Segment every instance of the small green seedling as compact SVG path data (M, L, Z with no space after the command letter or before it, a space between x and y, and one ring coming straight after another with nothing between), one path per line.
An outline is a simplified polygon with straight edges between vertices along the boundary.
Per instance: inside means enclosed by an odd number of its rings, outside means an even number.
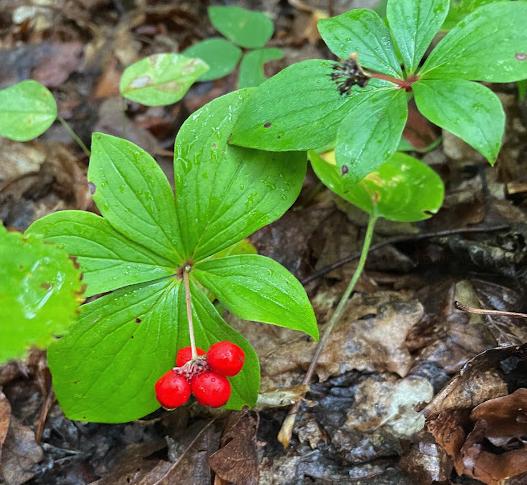
M76 319L78 307L82 300L83 285L80 272L64 250L48 243L43 242L34 236L29 236L14 232L9 232L0 224L0 364L10 359L23 357L30 345L45 347L53 340L55 335L62 335Z
M28 141L41 135L52 125L57 118L57 105L52 93L44 86L35 80L26 80L0 90L0 136L16 141Z
M184 51L185 55L202 59L210 66L210 70L201 76L200 81L208 81L221 78L231 73L236 67L241 59L238 82L238 87L243 88L257 86L265 80L264 65L269 61L283 58L283 50L276 48L264 48L265 45L273 35L274 27L272 21L261 12L257 12L234 6L215 6L208 9L209 18L212 24L227 39L219 38L208 39L195 44ZM249 50L244 54L241 48Z
M321 155L314 151L308 153L313 168L317 176L331 191L367 213L369 218L360 257L355 271L336 308L326 326L303 382L305 386L309 385L317 364L318 359L333 329L341 319L347 307L349 299L364 269L374 233L374 227L379 218L400 222L416 222L429 218L440 209L444 196L444 185L439 175L424 163L406 154L396 153L376 170L357 183L353 183L349 178L342 177L341 172L335 164L335 151L327 152ZM277 437L286 448L289 444L300 400L291 409Z
M196 80L209 70L209 66L200 59L193 58L179 54L171 53L154 54L142 59L127 67L122 74L119 87L121 95L127 99L149 106L161 106L173 104L182 99Z
M320 34L328 46L343 61L308 60L290 66L260 85L245 107L232 134L231 143L241 146L277 151L321 149L335 146L337 164L344 176L356 182L377 168L397 150L407 119L409 97L413 96L420 112L432 122L459 137L476 149L493 165L498 155L504 130L505 116L500 100L490 89L474 81L495 82L512 82L527 78L527 2L497 2L478 8L456 25L435 47L423 63L425 53L444 22L449 10L449 0L387 0L387 26L373 10L355 9L333 18L319 20Z
M228 137L251 90L242 90L214 100L187 119L177 135L174 152L175 196L164 174L153 158L132 142L99 133L94 134L88 176L95 190L93 197L102 216L80 211L60 211L36 221L27 231L60 245L79 262L87 287L86 296L105 294L82 307L79 321L65 337L50 346L48 356L55 392L66 415L72 419L101 422L125 422L139 418L159 408L154 391L154 382L173 365L176 350L188 346L192 336L195 345L207 350L212 343L224 340L238 345L245 352L245 364L242 371L231 379L232 394L226 406L232 410L255 405L260 381L258 358L252 346L237 332L227 324L209 298L212 293L230 312L244 319L279 325L318 337L318 330L313 310L301 283L277 262L256 254L227 254L222 252L278 218L293 204L301 189L306 169L305 153L269 153L227 145Z
M31 140L41 135L57 120L61 123L66 131L85 153L89 157L89 150L72 128L58 113L56 100L51 92L39 82L32 80L26 80L0 90L0 137L23 142Z

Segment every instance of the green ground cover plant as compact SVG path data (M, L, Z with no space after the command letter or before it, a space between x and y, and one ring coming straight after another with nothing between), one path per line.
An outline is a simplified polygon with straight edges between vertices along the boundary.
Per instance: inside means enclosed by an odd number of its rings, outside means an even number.
M308 158L316 175L327 188L370 216L358 265L327 326L304 382L307 386L328 336L341 317L363 271L378 219L413 223L429 218L440 209L445 191L440 177L425 163L397 151L407 119L409 100L413 98L420 112L432 122L468 142L493 165L500 149L506 119L500 100L483 82L520 82L527 76L527 2L473 2L468 10L453 11L448 0L388 0L386 7L387 24L375 11L360 8L319 22L320 35L340 61L310 60L294 64L264 82L263 64L283 53L264 47L273 34L273 23L262 14L235 7L210 7L210 21L226 39L208 39L181 53L155 54L127 67L119 87L124 98L154 107L179 102L195 81L216 79L233 71L241 58L239 85L259 87L241 89L210 102L188 118L177 134L174 149L174 189L155 160L146 151L129 141L101 133L94 133L90 151L57 113L57 104L51 92L37 81L23 81L0 91L0 136L24 142L43 134L58 119L90 157L88 175L99 214L83 211L60 211L35 221L23 236L0 229L1 308L14 318L3 317L1 360L22 356L31 344L47 347L55 394L70 419L112 423L135 420L160 408L153 386L174 366L176 352L190 345L192 362L199 363L198 347L210 350L218 341L236 345L245 361L235 374L227 374L233 392L223 392L228 410L256 405L260 376L258 357L249 342L225 321L224 309L243 319L282 326L318 338L317 320L303 286L289 271L275 261L258 254L245 238L281 217L292 206L302 189ZM457 24L434 46L435 36L449 21ZM281 440L287 444L295 412L289 415ZM90 301L77 310L83 292Z
M283 58L284 54L281 49L265 46L272 36L274 31L274 26L271 20L264 14L236 6L213 6L208 9L209 18L212 24L225 38L211 38L197 43L186 49L183 53L188 56L202 59L210 66L210 70L201 76L200 81L208 81L218 79L232 73L240 61L238 80L238 88L254 87L262 83L266 79L263 68L267 62Z
M94 134L88 178L95 187L94 200L103 217L80 211L61 211L37 220L27 232L59 245L77 258L87 286L86 296L105 295L83 306L79 320L69 333L49 348L49 364L53 375L55 392L66 414L71 418L85 421L120 422L134 420L159 408L153 392L154 381L174 364L175 350L189 344L190 332L194 333L197 346L208 348L214 341L229 340L243 349L247 360L243 371L231 379L233 391L227 407L233 409L255 404L259 386L259 365L255 351L244 338L227 324L210 299L211 292L233 313L244 319L274 324L301 331L317 339L318 331L314 314L303 287L286 269L271 259L255 254L220 254L225 250L282 215L294 202L301 188L306 168L305 154L299 153L271 153L229 146L226 141L250 91L242 90L215 100L190 117L179 131L176 141L174 162L176 197L157 163L139 147L125 140L98 133ZM186 311L184 277L189 279L190 316Z
M387 26L373 10L356 9L332 18L319 20L318 26L321 36L340 61L308 60L293 64L259 86L245 107L231 138L232 143L242 146L277 151L318 149L335 147L337 164L344 176L357 181L378 167L396 151L407 120L408 100L413 97L420 112L432 122L459 137L479 151L492 164L496 161L503 137L505 117L499 98L488 88L477 82L513 82L527 78L527 33L523 27L527 22L527 2L495 2L478 8L462 19L433 49L423 63L423 56L446 19L449 9L449 0L392 0L387 3Z

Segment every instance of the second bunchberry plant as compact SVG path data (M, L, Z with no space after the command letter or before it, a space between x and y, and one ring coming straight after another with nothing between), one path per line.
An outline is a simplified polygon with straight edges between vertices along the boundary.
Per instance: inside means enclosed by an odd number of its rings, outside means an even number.
M274 324L302 331L317 339L318 332L314 314L303 287L283 266L268 258L256 254L221 255L223 251L282 215L298 196L306 170L306 159L303 153L269 153L227 145L227 140L250 91L242 90L217 99L192 115L181 128L176 139L174 163L175 195L157 163L139 147L125 140L98 133L94 134L88 177L94 189L93 197L102 216L80 211L57 212L34 223L28 231L61 245L77 258L84 275L88 296L103 295L82 307L80 318L69 333L49 348L49 362L58 399L68 418L99 422L126 422L146 415L158 407L153 388L158 377L172 367L176 350L189 344L183 272L188 273L196 344L203 349L220 340L232 341L245 351L246 361L242 372L231 379L232 395L227 406L233 409L255 404L259 385L259 365L255 351L244 338L227 324L211 300L218 298L228 310L244 319Z
M335 147L337 164L346 178L357 181L377 168L396 151L407 119L409 99L413 96L420 112L432 122L461 138L476 149L493 165L498 154L504 130L505 115L498 97L488 88L474 81L497 82L512 82L527 78L527 2L496 2L477 9L456 25L434 48L423 64L423 57L444 22L449 10L449 0L387 0L387 24L373 10L355 9L333 18L320 20L318 26L321 36L330 49L342 61L308 60L292 65L260 85L244 109L234 129L230 142L241 146L278 151L331 148Z

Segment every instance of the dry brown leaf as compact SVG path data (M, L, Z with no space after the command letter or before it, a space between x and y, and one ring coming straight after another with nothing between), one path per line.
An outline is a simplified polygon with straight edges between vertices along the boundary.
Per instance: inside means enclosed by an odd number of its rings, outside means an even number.
M40 446L36 443L34 433L29 427L22 424L15 418L11 417L9 428L3 447L1 459L1 470L5 481L7 485L19 485L31 479L34 475L33 467L44 458L44 453Z
M258 463L256 437L258 422L257 416L245 410L240 412L231 413L228 418L225 427L221 440L221 448L209 457L209 463L214 472L224 481L238 485L256 485L258 482Z
M339 375L352 370L375 372L389 371L405 377L414 362L404 342L410 330L423 317L423 308L417 300L404 301L399 293L378 292L371 296L355 295L349 302L347 312L332 333L324 350L320 356L316 371L322 382L331 376ZM282 350L278 347L274 353L261 359L265 386L278 387L279 383L287 385L301 369L307 369L317 343L303 340L283 344ZM326 296L320 292L314 300L316 306Z
M424 410L427 417L427 428L432 434L437 442L455 462L457 472L469 475L489 484L496 484L502 479L508 476L518 475L527 471L527 456L521 439L527 432L527 427L522 430L527 406L527 393L523 390L508 396L509 386L514 385L522 374L527 357L527 343L526 345L491 349L480 354L468 362L459 373L434 399ZM518 446L505 454L506 446L510 441ZM493 447L487 451L483 445L491 442ZM496 453L496 447L505 447L503 451Z
M456 469L459 474L467 475L490 485L497 485L507 478L513 477L527 472L527 446L524 439L527 434L527 389L522 388L506 396L486 401L475 408L470 415L471 420L475 422L474 429L470 432L455 461Z
M0 163L0 217L5 225L13 227L19 230L23 230L36 219L56 210L65 209L87 209L91 201L84 169L80 167L77 155L64 144L55 142L46 143L32 142L23 144L0 140L0 152L3 158Z

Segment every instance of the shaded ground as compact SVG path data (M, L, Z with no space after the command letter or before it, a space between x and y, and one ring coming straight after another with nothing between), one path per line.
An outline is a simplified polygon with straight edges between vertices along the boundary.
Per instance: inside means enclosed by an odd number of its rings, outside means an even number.
M2 473L7 484L77 484L230 483L248 484L359 483L392 484L468 483L499 483L502 478L527 471L525 370L527 331L526 322L515 318L471 315L455 310L455 300L474 307L524 312L527 247L527 104L518 101L515 85L501 85L499 94L509 117L506 138L496 169L489 168L480 155L452 136L429 125L414 113L406 134L416 147L424 147L443 134L443 145L421 156L442 175L448 189L444 207L437 217L418 225L379 223L374 241L387 243L371 254L364 277L320 360L316 382L301 410L290 449L284 451L275 438L288 408L268 408L255 412L210 414L195 405L172 413L159 412L139 422L122 425L83 424L65 419L52 395L44 354L35 351L27 361L0 366L0 436ZM171 177L171 151L176 131L187 116L209 100L235 88L235 76L196 85L181 103L165 108L146 108L118 97L118 79L123 66L154 52L181 50L196 41L215 34L206 17L206 2L125 0L62 0L34 11L26 2L0 0L0 87L31 77L53 89L61 113L88 143L91 131L101 130L131 139L152 153ZM310 175L295 207L279 221L256 234L252 240L261 253L279 260L305 282L321 323L325 321L354 270L352 262L326 272L320 270L358 252L366 216L337 199ZM87 159L58 123L37 141L23 144L0 140L0 217L7 226L21 230L46 213L66 208L94 210L85 176ZM263 392L274 399L278 388L294 393L310 361L314 344L288 330L231 320L256 346L262 361ZM271 13L277 27L272 44L286 49L286 58L269 66L269 75L299 59L328 56L315 33L315 14L294 1L235 2ZM332 2L333 13L357 6L359 2ZM521 475L505 483L527 483L527 475Z

